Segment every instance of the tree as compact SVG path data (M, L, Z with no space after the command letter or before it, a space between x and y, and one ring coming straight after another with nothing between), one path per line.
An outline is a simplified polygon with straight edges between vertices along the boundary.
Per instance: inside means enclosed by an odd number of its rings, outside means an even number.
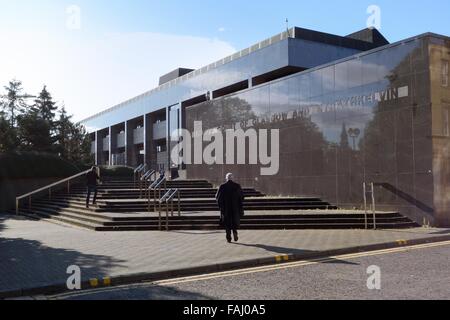
M18 127L17 131L20 144L19 145L19 149L25 151L33 151L50 153L53 148L53 139L50 133L51 127L49 122L40 117L39 113L35 109L31 109L25 113L18 116L17 121Z
M44 86L38 97L35 99L35 103L33 107L37 110L38 113L41 118L47 121L53 126L53 125L58 108L52 98L51 94L47 91L47 87L45 86Z
M37 120L41 122L46 122L42 124L48 131L45 139L49 144L54 145L56 141L56 130L57 132L56 123L56 114L58 107L54 101L46 86L44 86L38 97L35 100L33 107L34 110L37 114Z
M22 82L13 79L5 88L5 95L0 95L0 152L31 151L57 154L62 158L78 165L90 165L93 161L90 151L91 142L90 138L85 129L82 125L72 122L72 116L68 115L64 107L58 108L46 86L45 85L34 101L34 105L28 105L26 100L33 97L23 92Z
M8 152L14 150L19 144L17 137L16 130L16 128L11 128L10 125L9 121L4 117L4 114L0 113L0 152Z
M22 82L17 80L13 80L9 82L9 85L4 87L6 94L2 96L2 109L8 120L11 128L15 127L17 123L17 116L24 112L24 111L28 109L27 99L32 98L32 96L24 93L22 86Z
M71 131L71 136L69 142L68 153L68 157L67 159L73 163L80 164L89 165L93 164L93 157L91 154L91 141L90 137L87 133L85 127L78 123L74 123L76 124L72 124Z
M57 129L56 140L58 153L63 158L73 163L80 164L90 165L93 161L90 150L91 146L91 140L84 127L77 123L72 123L72 116L68 115L64 107L61 108L59 115L59 119L57 122Z
M56 150L61 157L68 159L69 153L69 144L70 136L72 129L72 124L71 120L72 116L68 115L66 111L64 105L59 112L59 119L56 124Z

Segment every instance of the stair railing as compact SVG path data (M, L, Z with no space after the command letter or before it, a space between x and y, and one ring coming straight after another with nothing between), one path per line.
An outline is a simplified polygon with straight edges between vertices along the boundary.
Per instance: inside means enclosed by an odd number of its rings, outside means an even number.
M148 190L149 185L153 182L157 180L157 172L154 170L150 170L146 173L148 174L142 179L143 181L143 188L144 196L146 195L146 191Z
M134 184L136 184L137 176L139 171L142 169L143 165L142 163L141 165L140 165L136 168L135 169L133 175L133 180Z
M178 209L178 217L181 217L181 193L179 189L173 189L171 195L167 198L166 202L169 203L170 201L171 205L171 215L173 218L174 214L174 200L177 199Z
M139 180L142 175L142 173L146 168L147 165L145 164L140 164L134 171L133 179L134 181L134 185L136 188L136 184L138 180Z
M139 183L140 197L141 199L143 196L143 191L147 188L147 184L151 179L154 175L156 180L156 171L154 170L149 170L139 179Z
M67 192L69 193L70 191L71 183L76 179L82 176L84 176L89 172L92 170L87 170L85 171L77 174L68 178L59 181L49 185L23 195L16 197L16 214L19 215L20 204L21 200L26 199L28 199L28 207L31 208L32 202L32 197L37 194L41 193L45 191L48 191L49 199L51 199L52 195L52 190L56 187L66 183L67 185Z
M368 183L364 182L363 185L364 202L365 222L365 227L366 231L369 227L368 220L369 211L368 206L368 196L370 197L371 201L371 208L373 216L373 229L375 230L377 229L376 216L376 207L375 194L375 190L374 183Z
M152 183L148 189L148 212L152 211L151 210L151 191L153 191L154 209L155 214L157 211L157 204L161 198L162 190L164 190L164 192L167 192L167 180L164 176L163 178ZM160 211L161 209L161 203L160 205Z
M165 204L166 214L166 231L169 231L169 209L172 217L174 216L174 200L178 195L178 216L181 217L181 200L180 191L177 189L169 189L165 194L159 201L160 206L159 215L159 229L161 232L162 224L162 205Z

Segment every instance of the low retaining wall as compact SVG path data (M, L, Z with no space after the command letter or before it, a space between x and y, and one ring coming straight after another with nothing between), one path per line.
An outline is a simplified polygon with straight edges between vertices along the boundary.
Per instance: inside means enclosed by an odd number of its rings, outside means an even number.
M15 201L16 197L33 191L51 184L58 181L63 178L40 178L38 179L2 179L0 182L0 212L15 208Z

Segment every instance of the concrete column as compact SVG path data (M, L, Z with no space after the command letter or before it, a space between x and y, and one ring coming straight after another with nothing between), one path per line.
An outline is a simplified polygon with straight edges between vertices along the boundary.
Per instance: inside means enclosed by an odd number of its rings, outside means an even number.
M146 114L144 120L144 139L145 161L149 169L157 170L156 169L156 153L155 155L153 148L154 150L153 130L154 118L151 114Z
M144 163L148 166L149 164L147 160L148 155L147 148L148 143L147 138L149 134L149 128L152 126L148 123L147 119L147 115L145 115L143 116L144 130ZM148 167L147 168L148 170Z
M112 127L110 127L108 128L109 140L109 148L108 157L109 165L112 165L112 158L113 152L112 148L113 142L113 132Z
M166 170L170 170L171 166L170 160L171 150L170 123L170 107L167 107L166 110L166 138L167 156L168 154L167 160L168 158L166 165L165 163L166 169Z
M137 163L136 148L134 144L134 138L133 134L134 130L136 127L133 120L129 121L127 121L125 125L126 141L126 165L132 167L137 167Z
M134 167L131 162L131 157L130 152L131 154L132 138L132 131L130 134L129 127L129 123L127 120L125 123L125 165L127 166ZM130 138L131 136L131 140L130 142Z
M98 131L96 131L95 134L95 163L97 166L101 164L99 163L100 159L99 152L101 152L101 145L99 141L100 139L100 135Z
M109 132L109 127L105 129L98 132L96 138L97 138L96 143L97 153L96 151L97 157L97 164L100 165L104 165L108 162L109 158L109 152L105 152L103 149L103 140L108 136Z

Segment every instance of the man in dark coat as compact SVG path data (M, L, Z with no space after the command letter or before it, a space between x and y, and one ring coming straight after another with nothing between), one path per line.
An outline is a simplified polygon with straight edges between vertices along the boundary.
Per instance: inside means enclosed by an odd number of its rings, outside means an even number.
M98 180L100 180L100 178L97 173L97 167L94 166L87 174L86 177L87 190L86 203L86 208L89 208L90 197L92 192L94 193L93 204L94 205L96 204L97 194L97 188Z
M244 195L241 186L233 181L233 176L230 172L226 177L227 182L220 186L216 196L217 202L221 212L221 216L223 224L226 230L226 237L229 244L232 240L231 233L233 231L234 240L238 242L238 229L240 225L240 221L244 214L243 205Z

